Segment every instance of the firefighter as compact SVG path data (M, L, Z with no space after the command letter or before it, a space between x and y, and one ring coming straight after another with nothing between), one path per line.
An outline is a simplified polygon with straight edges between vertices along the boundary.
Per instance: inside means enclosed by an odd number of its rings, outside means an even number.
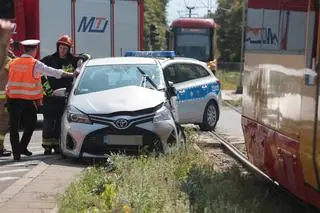
M24 48L24 54L17 58L12 60L9 65L9 70L8 81L6 89L7 102L7 106L9 113L9 117L10 123L9 127L10 135L10 139L14 160L20 160L21 154L30 156L33 154L27 148L36 125L37 119L37 112L38 102L43 96L40 74L43 74L57 78L69 78L71 79L75 76L71 73L66 72L60 69L55 69L47 66L41 62L35 59L37 52L39 40L26 40L21 42ZM23 117L24 125L24 129L21 141L19 138L19 134L18 130L19 126L19 121L21 116Z
M59 141L61 124L61 120L65 107L65 98L57 97L52 96L52 92L57 89L63 88L67 88L67 93L71 90L73 79L56 79L51 77L43 76L42 81L44 89L45 95L44 93L43 112L44 118L43 122L42 145L44 149L44 154L46 155L51 154L53 148L55 154L59 153ZM72 55L70 51L73 45L72 39L67 35L62 35L58 40L56 44L56 51L54 54L44 57L41 61L47 65L58 69L62 69L69 73L73 73L77 67L78 58L76 56Z
M7 83L8 79L8 74L9 64L11 60L15 58L15 56L10 47L11 44L12 46L13 41L12 37L9 41L9 43L7 51L8 52L5 60L3 69L0 72L0 118L1 116L0 125L0 157L5 156L9 156L11 155L11 151L6 150L4 147L4 142L5 136L8 131L9 118L7 110L5 106L6 102L5 87Z

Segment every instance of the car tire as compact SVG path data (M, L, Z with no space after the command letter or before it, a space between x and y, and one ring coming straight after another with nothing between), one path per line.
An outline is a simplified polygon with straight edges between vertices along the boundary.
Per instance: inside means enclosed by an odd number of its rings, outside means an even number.
M207 131L213 131L215 128L219 118L219 112L217 104L215 101L209 101L206 106L204 112L203 117L203 121L200 125L199 123L200 130Z

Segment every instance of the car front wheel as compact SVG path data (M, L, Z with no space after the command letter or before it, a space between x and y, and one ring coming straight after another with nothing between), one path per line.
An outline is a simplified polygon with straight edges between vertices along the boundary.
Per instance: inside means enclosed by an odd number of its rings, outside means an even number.
M215 129L219 117L219 113L217 105L214 101L209 101L211 102L208 102L205 108L204 114L203 117L203 123L199 124L200 129L204 131L211 131Z

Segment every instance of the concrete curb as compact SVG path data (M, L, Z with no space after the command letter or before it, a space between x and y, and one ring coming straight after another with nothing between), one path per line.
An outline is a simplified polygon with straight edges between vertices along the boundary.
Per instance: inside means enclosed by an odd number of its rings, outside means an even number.
M31 182L45 171L50 165L50 163L54 162L57 159L48 160L50 161L46 163L42 162L41 162L34 168L20 179L10 186L4 191L0 194L0 207L2 207L4 205L17 194L26 186Z

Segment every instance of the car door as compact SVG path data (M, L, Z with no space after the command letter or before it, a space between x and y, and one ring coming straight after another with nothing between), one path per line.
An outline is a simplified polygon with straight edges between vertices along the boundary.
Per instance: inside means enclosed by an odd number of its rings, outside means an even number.
M178 112L179 116L179 122L183 124L188 123L197 123L202 122L203 114L204 109L207 102L205 97L207 93L207 86L205 81L202 79L211 75L205 71L206 73L200 71L196 64L188 63L174 63L164 68L164 74L166 79L173 82L175 87L177 90Z

